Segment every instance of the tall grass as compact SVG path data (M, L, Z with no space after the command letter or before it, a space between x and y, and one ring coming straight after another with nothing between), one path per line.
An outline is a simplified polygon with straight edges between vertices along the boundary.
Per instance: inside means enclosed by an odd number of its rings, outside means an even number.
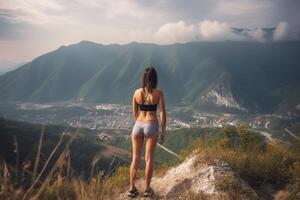
M32 181L34 181L36 177L36 174L37 172L40 159L42 144L43 144L43 140L45 127L43 125L40 138L38 148L37 154L36 156L35 163L32 176Z
M116 187L124 187L127 183L129 167L121 167L115 172L116 176L109 177L114 170L112 161L107 174L102 171L95 173L95 167L97 162L101 162L101 158L98 154L93 160L91 167L90 178L88 179L82 176L76 176L71 166L70 159L70 146L76 138L78 132L71 134L64 132L61 134L59 140L50 153L41 167L40 164L40 157L42 153L42 149L44 137L45 128L43 127L41 132L34 164L32 171L30 171L30 163L25 163L22 168L21 177L18 176L18 160L14 167L8 166L4 159L1 160L0 165L0 186L0 199L20 200L51 199L65 199L96 200L107 199L108 196L112 196ZM17 138L14 139L15 150L18 154L18 145ZM55 155L59 152L59 156L54 160ZM20 183L29 183L27 184L18 184ZM58 152L60 148L62 151Z

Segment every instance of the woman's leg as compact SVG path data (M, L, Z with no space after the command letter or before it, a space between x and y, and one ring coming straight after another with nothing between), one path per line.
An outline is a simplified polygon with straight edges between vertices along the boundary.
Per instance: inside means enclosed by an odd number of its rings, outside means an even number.
M146 138L146 143L145 160L146 165L145 170L145 174L146 188L144 189L148 190L150 188L150 184L153 172L153 166L154 154L155 148L157 141L157 134L152 135L154 136L150 136Z
M130 168L130 190L134 189L135 185L134 187L135 179L137 174L139 162L141 157L141 151L144 139L144 137L139 134L132 134L132 160Z

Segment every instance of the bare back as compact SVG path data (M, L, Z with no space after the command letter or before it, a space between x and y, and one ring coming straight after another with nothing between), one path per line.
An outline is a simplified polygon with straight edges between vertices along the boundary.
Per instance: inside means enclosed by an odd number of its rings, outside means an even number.
M143 91L142 88L140 88L136 90L133 97L133 110L136 115L136 120L141 121L158 121L156 111L142 111L138 110L138 105L143 103ZM159 111L164 110L164 102L162 102L163 98L162 93L161 91L157 89L153 89L152 93L150 93L147 95L147 99L144 99L146 101L150 104L158 104L160 109L161 110Z

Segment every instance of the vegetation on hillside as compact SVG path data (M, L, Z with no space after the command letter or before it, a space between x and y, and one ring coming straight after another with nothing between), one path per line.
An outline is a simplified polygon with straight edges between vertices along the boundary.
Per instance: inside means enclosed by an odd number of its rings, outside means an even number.
M97 138L97 132L88 129L80 128L74 128L66 126L56 125L47 125L33 124L4 119L0 119L0 157L6 161L8 165L17 166L20 170L24 162L30 163L32 168L38 150L38 145L40 138L40 134L42 130L44 131L43 136L43 141L41 149L42 152L40 160L42 164L46 161L47 156L49 156L52 150L60 140L62 140L60 145L50 162L53 164L54 160L56 160L62 152L67 140L67 136L77 137L70 146L70 151L69 155L71 164L73 169L76 174L86 177L90 175L90 165L95 157L101 157L101 162L96 163L95 169L107 172L106 169L110 167L112 160L114 166L120 164L129 163L123 157L121 158L117 155L104 155L103 153L106 149L105 144ZM128 161L130 156L125 156ZM65 136L61 139L63 132Z
M229 126L222 129L222 137L217 138L212 135L206 135L194 141L193 145L186 150L183 155L187 156L191 154L191 152L197 152L200 159L204 159L212 162L216 157L226 161L238 175L251 185L260 194L267 193L265 190L265 186L271 186L275 191L280 190L288 191L289 195L288 199L295 199L300 197L300 189L299 185L300 175L299 171L300 169L300 141L295 140L292 144L280 143L266 143L265 140L252 132L245 125L240 125L236 127Z
M51 146L49 153L44 153L45 135L44 129L39 135L39 142L37 146L37 150L32 152L33 159L31 164L28 161L8 163L2 158L0 162L0 199L87 199L109 199L127 189L128 183L128 176L129 168L125 165L115 169L111 161L105 170L101 170L97 167L97 163L104 162L100 156L95 156L88 162L88 176L76 173L73 169L70 157L71 147L77 140L76 134L61 134L57 143ZM288 192L287 199L292 199L299 198L300 184L300 141L290 144L281 143L273 144L266 143L263 138L250 131L246 126L241 125L236 127L230 126L224 128L220 131L203 134L199 134L190 147L181 152L182 159L184 159L193 153L199 154L199 159L203 159L207 162L213 162L217 158L224 160L229 163L234 172L247 182L261 195L265 185L270 185L276 190L283 190ZM217 185L227 192L230 197L234 197L236 192L238 192L230 178ZM173 164L156 165L155 175L162 173L179 162L170 162ZM168 137L169 144L176 143L181 144L178 140L182 140L182 137L176 137L175 133L173 137ZM138 177L143 177L143 171L140 170ZM197 130L190 130L192 134L196 134ZM82 140L78 145L82 145L86 141ZM16 148L16 153L20 153L20 149ZM189 133L188 128L183 131ZM81 152L78 156L86 153Z

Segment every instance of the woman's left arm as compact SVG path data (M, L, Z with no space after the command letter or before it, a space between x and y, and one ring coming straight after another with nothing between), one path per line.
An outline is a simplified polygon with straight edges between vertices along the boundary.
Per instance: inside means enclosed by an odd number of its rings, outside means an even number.
M139 111L138 109L138 105L135 99L136 94L136 90L133 96L132 105L133 116L135 121L137 120Z

